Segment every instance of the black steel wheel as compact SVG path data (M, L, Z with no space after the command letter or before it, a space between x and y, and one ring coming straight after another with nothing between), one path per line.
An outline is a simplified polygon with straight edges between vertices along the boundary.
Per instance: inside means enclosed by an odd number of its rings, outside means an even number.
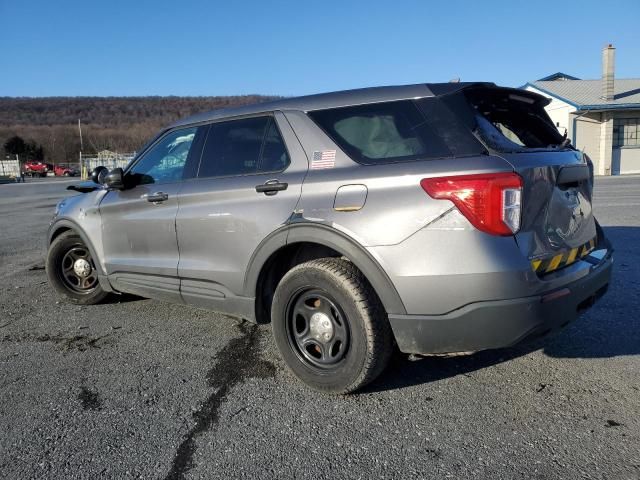
M75 232L69 231L62 234L52 242L49 248L45 265L49 282L62 298L72 303L86 305L99 303L107 297L108 293L101 288L98 278L98 271L90 250Z
M319 289L302 290L287 307L287 328L290 342L302 361L306 361L310 365L322 369L329 369L335 366L344 359L348 351L350 335L348 320L342 310L330 296L327 292Z
M393 338L385 311L377 295L362 273L349 260L338 258L321 258L298 265L285 274L275 290L271 311L272 329L277 346L284 360L294 374L312 388L326 392L343 394L358 390L376 378L386 367L393 348Z
M97 272L92 258L88 249L82 245L71 247L64 255L58 267L60 275L68 287L76 292L84 295L89 294L95 289L98 284Z

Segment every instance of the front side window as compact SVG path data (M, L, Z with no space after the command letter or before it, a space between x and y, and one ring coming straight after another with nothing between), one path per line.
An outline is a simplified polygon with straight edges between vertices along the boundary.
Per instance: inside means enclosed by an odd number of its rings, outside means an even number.
M247 175L265 172L281 171L289 164L289 158L284 143L273 118L265 116L214 123L210 127L204 146L198 173L198 178Z
M133 184L171 183L181 180L186 162L198 127L193 127L173 131L167 134L146 152L140 160L134 164L127 174Z

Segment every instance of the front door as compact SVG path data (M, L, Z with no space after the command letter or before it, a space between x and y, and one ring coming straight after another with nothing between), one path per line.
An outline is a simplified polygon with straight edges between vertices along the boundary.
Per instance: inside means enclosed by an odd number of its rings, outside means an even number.
M178 273L182 280L181 291L186 302L224 311L238 312L247 303L237 297L242 296L245 272L253 253L263 239L290 219L300 197L302 183L307 170L307 159L291 128L280 113L269 115L211 123L202 152L199 168L194 179L185 181L180 193L178 215L176 224L180 254Z
M125 172L124 181L126 188L122 190L112 190L105 196L100 205L103 231L103 245L106 269L110 281L115 288L122 291L170 301L181 301L177 276L178 250L175 227L175 222L178 205L177 199L186 163L198 129L194 127L169 131L152 146Z

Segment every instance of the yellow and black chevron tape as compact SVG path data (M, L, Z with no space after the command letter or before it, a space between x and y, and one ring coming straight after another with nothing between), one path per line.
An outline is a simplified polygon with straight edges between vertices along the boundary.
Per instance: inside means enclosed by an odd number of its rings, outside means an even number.
M543 259L535 259L531 261L531 265L534 271L540 274L545 273L549 273L558 269L569 265L589 254L595 247L596 238L594 238L583 245L572 249L566 252L550 257Z

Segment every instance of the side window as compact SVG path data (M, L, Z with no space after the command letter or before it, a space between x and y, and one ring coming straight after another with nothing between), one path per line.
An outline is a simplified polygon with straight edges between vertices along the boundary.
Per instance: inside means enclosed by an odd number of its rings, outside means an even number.
M243 175L282 170L288 165L289 159L285 146L273 119L265 116L215 123L211 125L204 146L198 173L199 178Z
M374 164L451 156L451 152L442 139L430 128L421 112L412 101L389 102L314 111L308 114L354 161L365 164Z
M134 184L170 183L181 180L186 162L198 127L193 127L173 131L166 135L148 151L142 157L127 173Z
M287 150L274 119L270 119L269 125L265 136L259 168L259 172L274 172L283 170L289 165L289 158Z

